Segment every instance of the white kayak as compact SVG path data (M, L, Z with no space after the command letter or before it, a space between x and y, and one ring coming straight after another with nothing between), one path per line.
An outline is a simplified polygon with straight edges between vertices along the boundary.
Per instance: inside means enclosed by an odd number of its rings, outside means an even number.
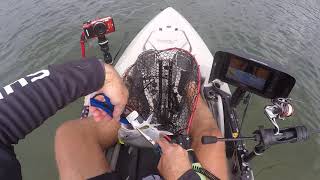
M171 7L168 7L151 20L136 36L129 45L116 63L115 67L119 74L123 75L129 67L131 67L136 61L139 55L143 52L151 49L158 50L162 50L170 48L181 48L191 53L196 59L200 67L200 71L201 75L204 80L204 86L208 85L213 61L213 56L208 48L202 39L189 22L184 17ZM216 119L221 130L224 134L224 116L221 98L215 105ZM221 89L230 94L229 86L225 83L221 83Z
M213 57L211 53L199 35L194 29L191 25L184 17L171 7L168 7L151 20L136 36L129 45L124 52L117 63L116 63L115 67L120 74L122 74L136 61L138 56L144 51L152 49L161 50L171 48L180 48L189 51L197 60L200 66L202 77L204 77L207 84L209 78L213 61Z

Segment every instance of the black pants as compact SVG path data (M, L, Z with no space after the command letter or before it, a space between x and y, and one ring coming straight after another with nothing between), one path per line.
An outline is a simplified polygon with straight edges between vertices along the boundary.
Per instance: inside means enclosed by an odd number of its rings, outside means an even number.
M12 146L8 147L0 144L0 179L3 180L22 180L21 170L21 166L19 162L16 157L14 150ZM92 178L89 179L91 180L121 180L120 176L116 173L106 173Z
M21 170L21 166L19 162L16 157L13 147L14 146L7 146L0 144L0 179L7 180L20 180L22 179Z

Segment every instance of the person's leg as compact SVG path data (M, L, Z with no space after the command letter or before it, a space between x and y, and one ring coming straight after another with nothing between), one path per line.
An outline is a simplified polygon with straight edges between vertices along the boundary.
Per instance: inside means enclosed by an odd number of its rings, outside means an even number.
M223 180L228 179L228 172L226 155L225 150L225 146L224 142L220 142L213 144L201 144L201 137L206 135L207 136L215 136L222 137L221 132L218 127L216 122L211 113L207 105L200 96L199 99L196 110L194 113L194 118L191 127L190 132L192 139L192 147L194 150L199 161L204 168L208 170L219 178Z
M111 171L109 166L106 160L104 150L115 143L117 139L117 133L120 126L118 122L114 120L105 120L98 122L91 120L73 120L65 123L58 128L55 139L55 151L57 164L61 180L71 180L75 179L78 180L91 178Z

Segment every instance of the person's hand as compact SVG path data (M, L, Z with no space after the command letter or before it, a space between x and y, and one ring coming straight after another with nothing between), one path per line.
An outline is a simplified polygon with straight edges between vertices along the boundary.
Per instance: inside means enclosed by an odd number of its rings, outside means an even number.
M160 160L157 167L162 177L167 180L175 179L176 180L192 167L190 161L189 162L188 152L185 150L180 146L176 144L170 144L165 140L161 140L157 142L161 146L162 154Z
M105 65L105 81L103 87L97 92L101 92L103 93L108 97L109 97L111 102L114 106L113 117L113 119L118 120L120 119L120 115L121 115L127 103L128 97L128 91L122 80L122 79L113 67L113 66L109 65ZM89 107L90 111L93 115L95 121L99 121L103 119L111 119L111 117L107 115L107 113L102 110L98 108L93 107ZM103 100L103 98L101 97L102 99L97 99L99 100Z

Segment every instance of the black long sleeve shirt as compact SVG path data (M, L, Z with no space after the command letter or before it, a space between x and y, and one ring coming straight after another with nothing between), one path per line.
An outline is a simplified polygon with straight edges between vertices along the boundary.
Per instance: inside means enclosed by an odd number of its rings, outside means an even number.
M14 153L12 145L17 144L19 140L24 138L28 134L41 125L45 120L70 103L81 97L96 91L102 87L104 83L105 75L104 67L100 61L96 59L83 60L75 61L59 65L50 65L47 70L42 70L20 79L0 89L0 179L22 179L20 165ZM188 171L179 179L189 179L197 174Z
M24 138L25 136L38 127L49 117L53 115L68 104L80 97L86 95L99 89L103 86L105 75L103 65L96 59L89 59L85 60L75 61L59 65L50 65L48 69L39 71L29 75L1 88L0 89L0 179L22 180L20 164L15 155L12 144L17 144L19 140Z

